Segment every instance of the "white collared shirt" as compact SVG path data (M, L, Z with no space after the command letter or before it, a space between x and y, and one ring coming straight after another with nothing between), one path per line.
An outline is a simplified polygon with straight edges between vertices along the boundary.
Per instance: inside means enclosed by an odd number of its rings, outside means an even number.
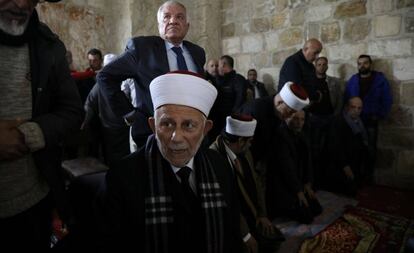
M177 57L176 53L170 48L174 47L175 46L171 43L165 40L165 44L167 55L169 66L170 71L174 71L178 70ZM183 56L185 60L188 70L197 73L197 68L190 53L186 47L185 47L182 42L179 46L182 48L183 52Z
M194 193L197 193L197 189L195 179L194 162L194 158L192 158L185 166L190 168L191 170L191 172L189 178L189 184ZM182 168L180 167L176 167L172 165L171 166L171 167L178 181L181 183L181 179L177 174L177 172Z

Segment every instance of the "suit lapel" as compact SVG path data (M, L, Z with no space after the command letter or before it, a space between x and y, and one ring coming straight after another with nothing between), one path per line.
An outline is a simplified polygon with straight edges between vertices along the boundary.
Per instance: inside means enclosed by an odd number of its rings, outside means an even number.
M192 58L197 68L197 72L199 73L203 73L204 72L203 67L200 63L200 61L198 57L197 53L194 47L189 42L185 41L183 41L183 44L187 49L189 51Z
M157 40L156 45L156 49L155 54L158 56L154 58L157 59L159 59L159 66L164 74L170 72L167 54L165 43L163 39L159 37Z

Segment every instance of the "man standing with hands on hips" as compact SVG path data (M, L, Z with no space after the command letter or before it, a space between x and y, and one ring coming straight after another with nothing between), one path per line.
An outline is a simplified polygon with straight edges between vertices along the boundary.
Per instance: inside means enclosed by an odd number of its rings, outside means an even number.
M190 25L185 6L177 1L168 1L160 6L157 15L159 36L142 36L133 38L128 41L125 52L112 62L105 67L98 75L98 82L102 89L103 95L108 99L110 107L117 116L123 117L127 125L132 125L132 137L139 148L144 145L147 137L152 133L147 122L147 118L153 115L152 101L149 91L149 85L152 80L158 76L177 70L189 71L204 75L205 55L204 49L190 42L184 40L189 29ZM134 79L137 102L137 106L135 109L129 100L121 90L121 82L129 78Z

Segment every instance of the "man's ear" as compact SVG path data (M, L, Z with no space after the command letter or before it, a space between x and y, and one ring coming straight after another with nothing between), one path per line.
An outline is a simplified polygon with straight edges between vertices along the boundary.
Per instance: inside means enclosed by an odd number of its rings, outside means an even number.
M153 117L149 117L148 119L148 123L150 127L154 134L155 132L155 118Z
M206 134L212 129L213 125L213 121L211 120L206 120L206 122L204 128L204 135L208 135Z

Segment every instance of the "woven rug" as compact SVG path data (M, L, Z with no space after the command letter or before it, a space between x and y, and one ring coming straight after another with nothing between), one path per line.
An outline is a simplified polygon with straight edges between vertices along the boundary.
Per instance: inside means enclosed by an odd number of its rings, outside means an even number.
M357 253L361 252L383 253L404 252L404 248L409 237L414 236L414 221L409 219L359 207L349 207L341 217L315 236L304 241L301 246L299 252L304 253L316 252L325 253L349 253L353 252Z
M337 219L342 216L345 210L345 206L354 206L358 203L356 200L324 191L318 191L316 194L323 208L323 211L321 215L317 216L311 224L300 224L285 217L281 217L274 220L273 222L282 232L286 239L282 244L278 252L279 253L288 253L297 252L304 240L314 236L331 224Z

